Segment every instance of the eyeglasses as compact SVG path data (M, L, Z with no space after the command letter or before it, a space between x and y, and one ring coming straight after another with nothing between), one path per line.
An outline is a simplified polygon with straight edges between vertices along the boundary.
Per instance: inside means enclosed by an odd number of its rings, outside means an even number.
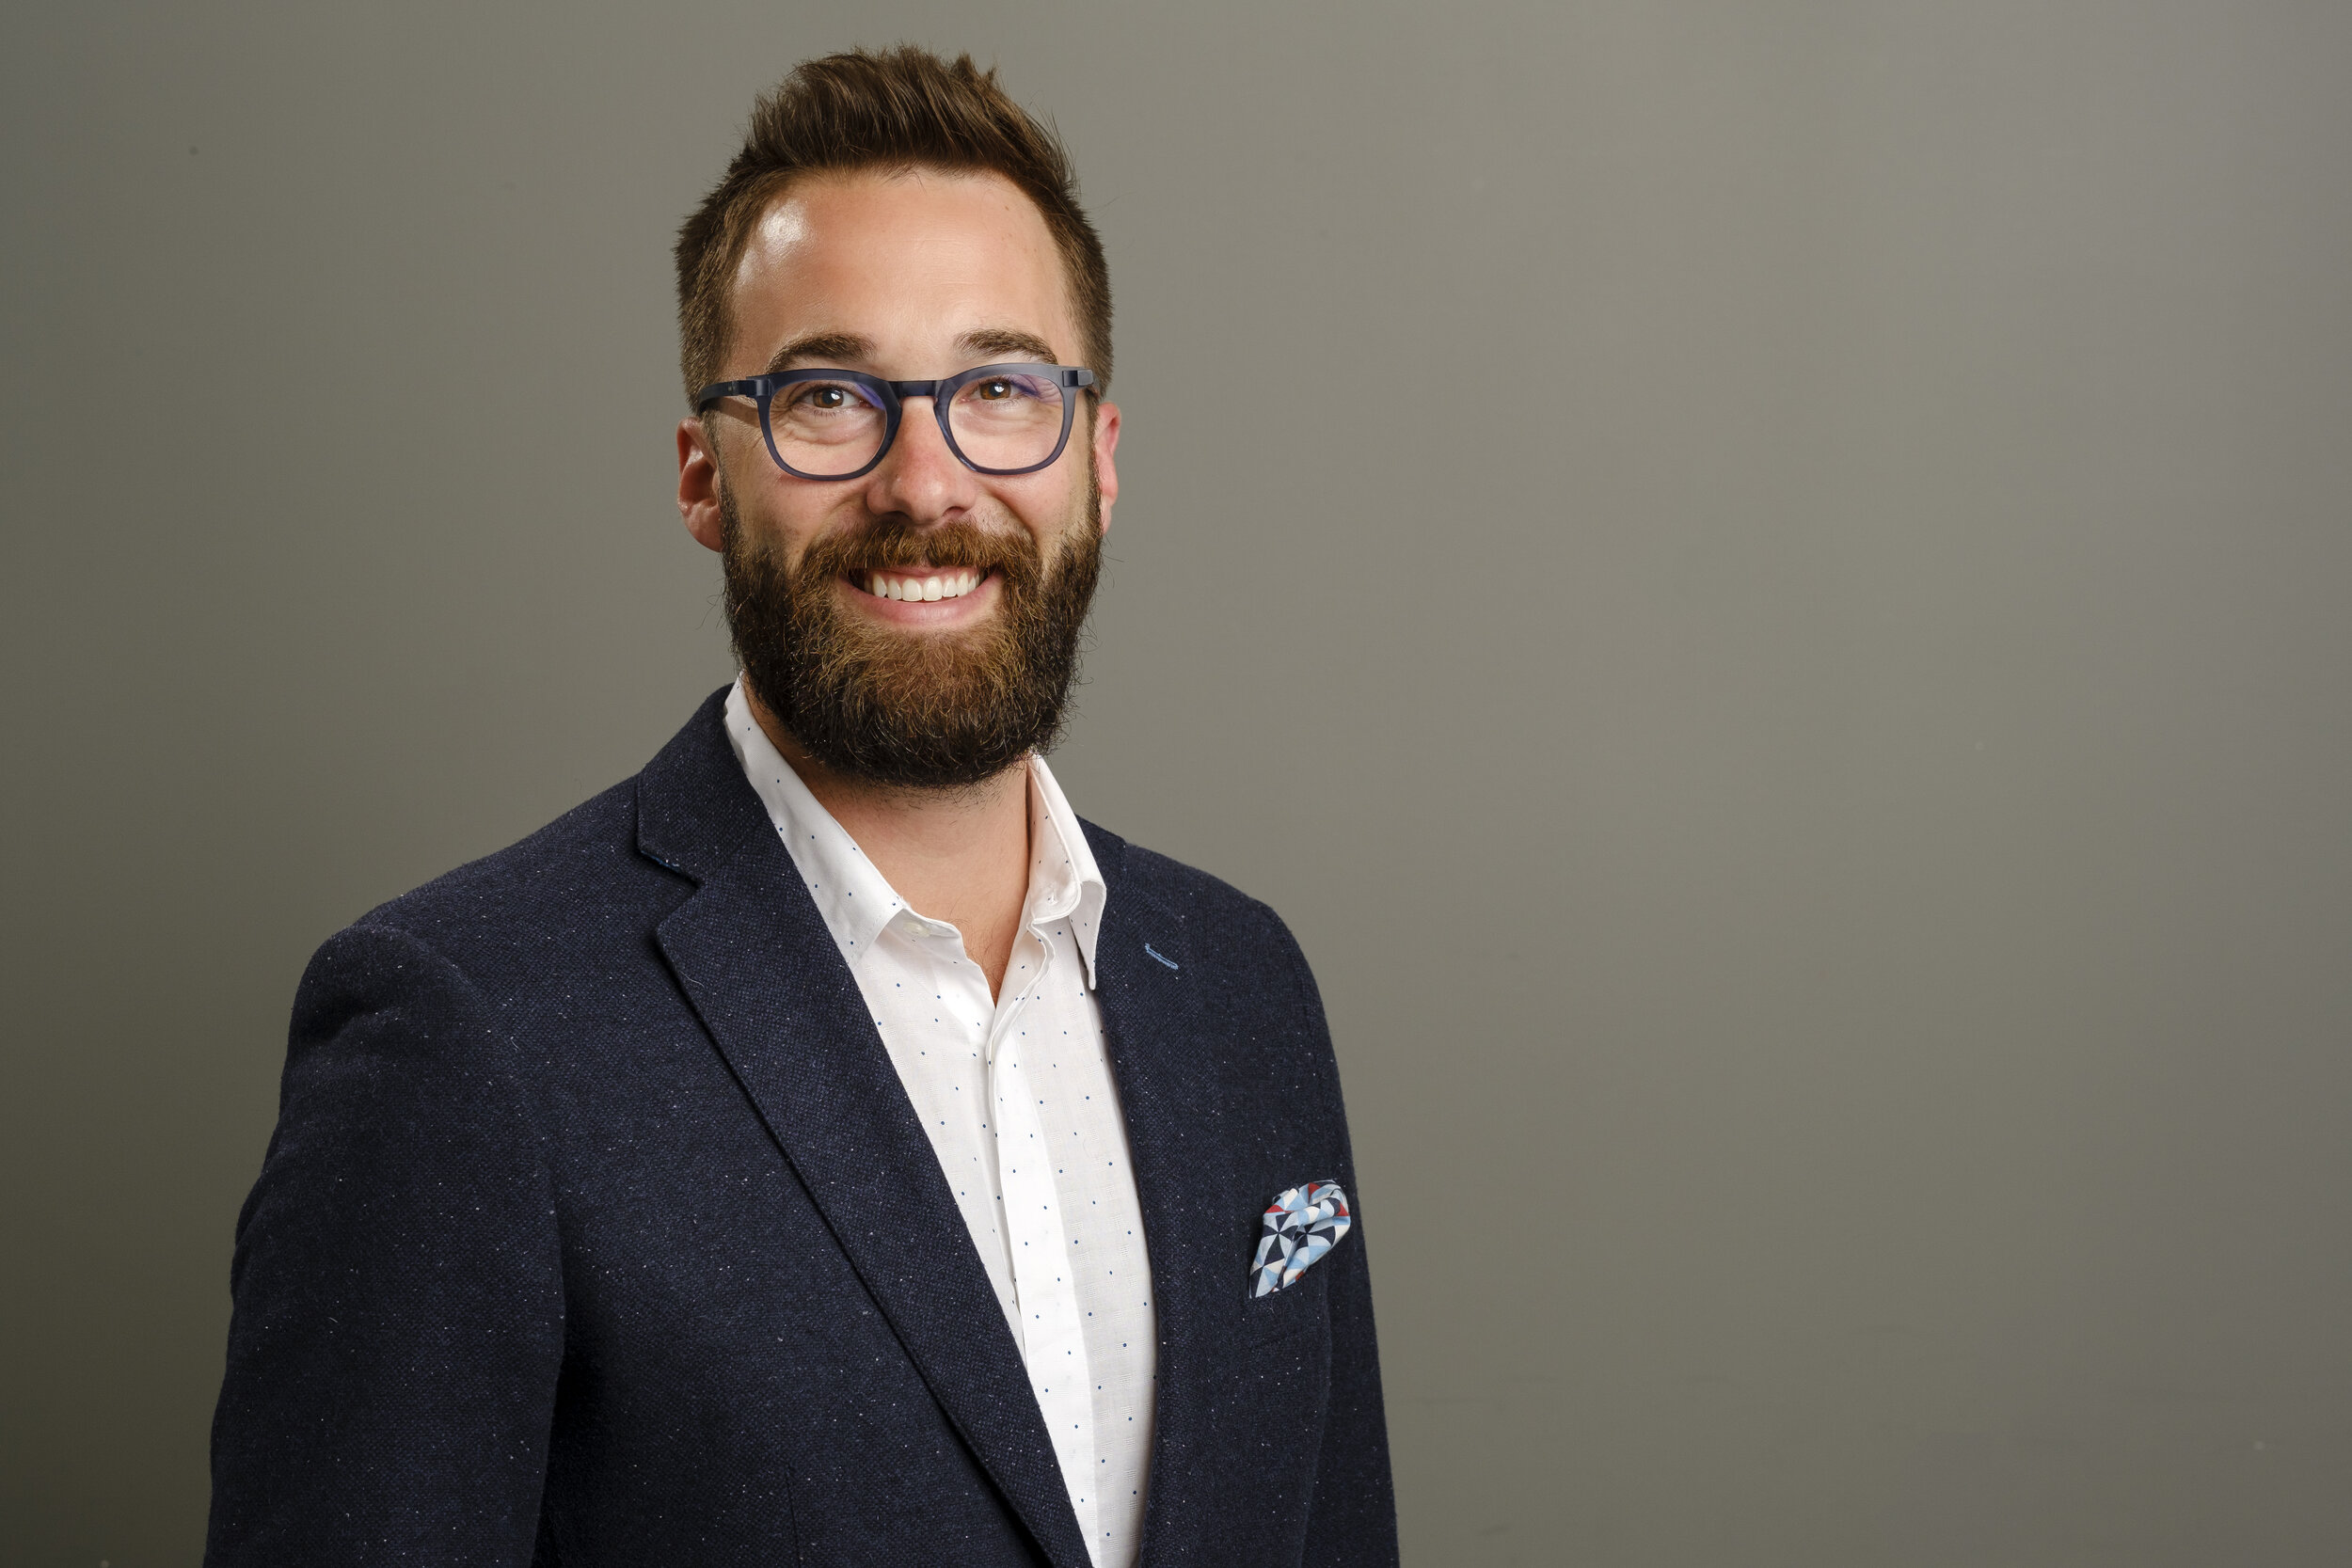
M1004 477L1035 472L1057 462L1067 443L1079 390L1095 385L1089 369L1025 362L985 365L936 381L890 381L845 369L806 369L711 384L701 388L694 403L698 414L730 396L755 400L768 451L784 472L810 480L845 480L862 477L881 463L898 435L907 398L930 397L946 445L964 465L979 473Z

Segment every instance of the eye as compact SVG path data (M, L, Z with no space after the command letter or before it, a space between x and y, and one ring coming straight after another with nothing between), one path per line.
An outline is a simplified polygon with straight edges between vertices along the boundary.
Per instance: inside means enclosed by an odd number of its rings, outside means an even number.
M804 384L796 393L793 402L796 406L817 412L834 412L844 408L850 402L847 388L837 385L826 384Z
M984 401L1002 401L1016 396L1017 388L1009 379L997 377L985 380L977 385L977 395Z

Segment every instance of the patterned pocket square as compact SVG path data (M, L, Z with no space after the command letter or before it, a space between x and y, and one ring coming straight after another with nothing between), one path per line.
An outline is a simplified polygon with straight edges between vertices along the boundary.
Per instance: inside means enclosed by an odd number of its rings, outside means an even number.
M1293 1284L1308 1267L1322 1258L1348 1232L1352 1226L1346 1196L1336 1182L1323 1180L1283 1192L1263 1213L1264 1235L1261 1240L1251 1267L1252 1297L1263 1297Z

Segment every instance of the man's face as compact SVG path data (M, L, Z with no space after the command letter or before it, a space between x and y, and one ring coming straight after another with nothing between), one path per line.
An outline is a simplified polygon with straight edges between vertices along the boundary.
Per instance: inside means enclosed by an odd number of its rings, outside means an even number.
M1044 470L1009 477L977 474L948 450L928 399L909 401L895 441L878 467L852 481L810 481L784 473L768 455L753 404L738 399L679 427L680 509L696 539L725 555L729 623L754 692L820 764L878 782L938 787L975 784L1050 741L1058 722L1116 487L1117 408L1078 405L1067 450ZM1002 177L922 171L803 180L769 207L734 278L735 328L718 379L815 366L854 370L893 380L931 380L997 360L1074 363L1079 340L1057 250L1034 203ZM920 596L928 580L940 579L941 597Z

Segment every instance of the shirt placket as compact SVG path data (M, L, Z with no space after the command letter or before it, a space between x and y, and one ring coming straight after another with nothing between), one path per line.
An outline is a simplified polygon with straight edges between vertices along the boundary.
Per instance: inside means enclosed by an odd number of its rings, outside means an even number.
M1091 1380L1076 1291L1055 1185L1052 1155L1040 1113L1040 1099L1023 1053L1017 1022L1029 999L1038 994L1052 958L1050 946L1025 928L1020 940L1032 970L1028 984L1010 1006L999 1008L992 1024L988 1058L1000 1180L1026 1369L1090 1553L1098 1532Z

